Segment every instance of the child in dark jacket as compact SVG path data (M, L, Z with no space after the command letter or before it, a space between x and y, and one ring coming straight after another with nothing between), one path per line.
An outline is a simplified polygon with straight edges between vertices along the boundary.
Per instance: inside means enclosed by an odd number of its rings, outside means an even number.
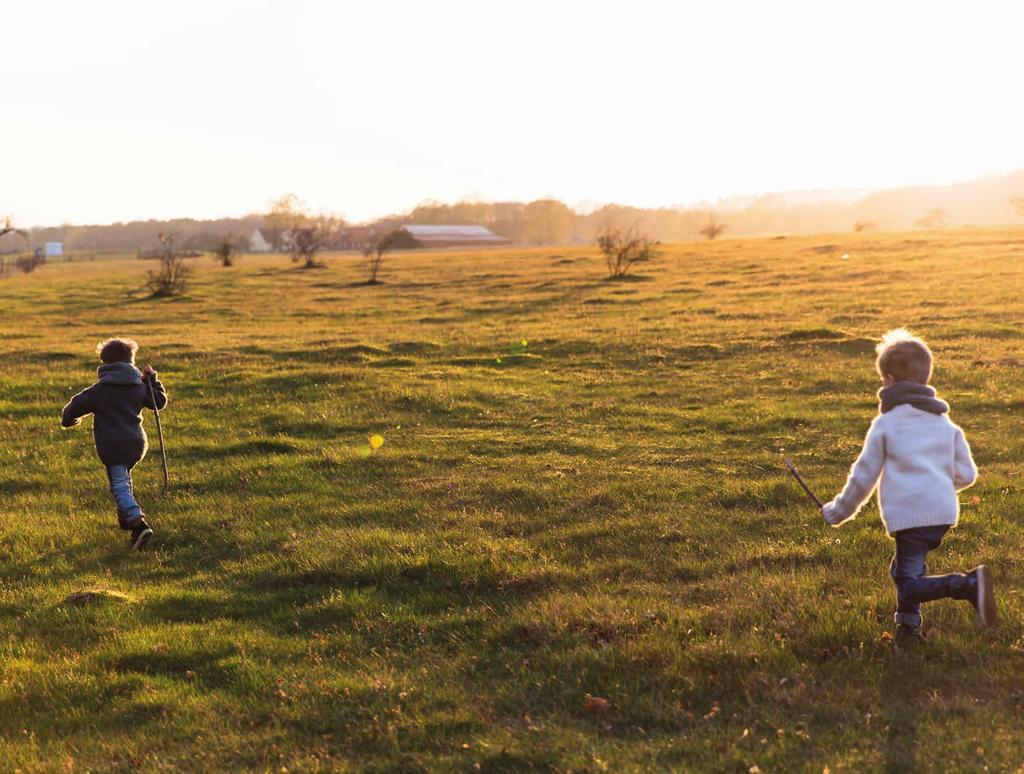
M80 424L83 416L94 414L93 426L95 445L99 458L106 468L111 493L117 506L120 528L131 532L130 544L133 549L142 550L153 534L132 491L131 470L145 455L147 450L147 437L142 425L142 409L147 408L153 410L166 408L167 395L155 372L148 364L141 372L134 363L138 345L131 339L110 339L97 346L102 365L98 368L98 382L73 397L63 409L61 424L65 429Z

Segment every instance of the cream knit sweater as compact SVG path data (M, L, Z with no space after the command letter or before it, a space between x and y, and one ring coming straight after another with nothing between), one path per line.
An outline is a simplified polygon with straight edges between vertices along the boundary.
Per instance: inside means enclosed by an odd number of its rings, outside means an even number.
M889 534L909 528L940 525L956 525L960 506L956 491L969 487L977 479L977 470L963 432L946 414L933 414L904 403L875 418L867 434L862 452L852 467L843 491L821 509L825 520L835 527L853 518L879 484L879 503L882 520Z

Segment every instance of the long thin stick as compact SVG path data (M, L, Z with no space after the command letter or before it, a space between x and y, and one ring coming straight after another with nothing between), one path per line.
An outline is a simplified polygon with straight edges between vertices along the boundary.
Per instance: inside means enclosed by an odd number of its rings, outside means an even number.
M167 460L165 449L159 410L158 411L153 385L151 379L146 379L149 389L156 419L163 471L164 482L163 491L167 493L169 486L169 476Z
M806 483L789 458L784 459L784 464L800 485L808 495L820 509L824 506L821 501L813 492Z

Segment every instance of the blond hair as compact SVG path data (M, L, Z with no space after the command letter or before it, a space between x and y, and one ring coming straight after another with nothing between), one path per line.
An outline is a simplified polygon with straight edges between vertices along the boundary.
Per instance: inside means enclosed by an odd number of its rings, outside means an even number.
M876 366L880 377L890 376L896 381L909 381L927 384L931 377L932 369L932 354L926 343L902 327L885 333L876 348L877 353Z

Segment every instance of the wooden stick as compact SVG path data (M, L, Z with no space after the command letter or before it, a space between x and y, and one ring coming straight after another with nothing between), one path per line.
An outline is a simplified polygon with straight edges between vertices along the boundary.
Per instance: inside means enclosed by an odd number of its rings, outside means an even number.
M789 458L784 459L784 464L810 498L813 500L820 510L824 506L820 499L816 496L806 483Z
M169 488L169 477L167 459L165 449L159 410L158 411L153 385L151 379L146 379L153 404L158 434L162 462L164 483L163 490L166 495Z

